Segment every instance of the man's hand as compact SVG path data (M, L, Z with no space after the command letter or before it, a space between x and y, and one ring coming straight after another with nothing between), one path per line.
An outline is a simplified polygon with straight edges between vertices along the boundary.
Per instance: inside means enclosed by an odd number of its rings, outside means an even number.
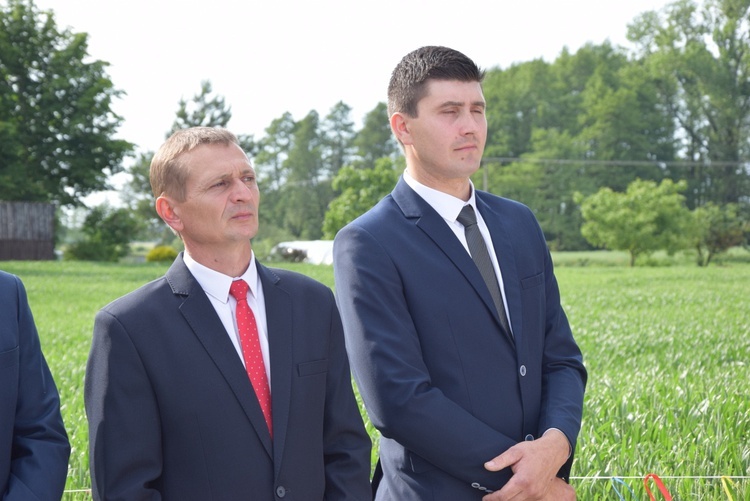
M563 433L555 429L547 431L541 438L534 441L524 442L517 444L485 464L485 468L490 471L498 471L507 467L511 468L513 475L507 484L501 489L484 497L482 501L516 501L575 500L575 491L562 480L555 476L569 456L570 448L568 441Z

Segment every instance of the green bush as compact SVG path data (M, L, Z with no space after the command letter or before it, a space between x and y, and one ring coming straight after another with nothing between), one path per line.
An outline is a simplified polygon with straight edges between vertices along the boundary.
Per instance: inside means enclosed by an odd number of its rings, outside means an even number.
M177 250L170 246L157 246L153 248L147 253L145 258L147 262L171 262L176 258L178 254Z
M95 261L110 262L117 262L119 258L123 255L122 249L126 247L110 244L108 244L98 241L85 240L71 244L65 249L63 256L65 260Z
M71 244L65 251L64 258L68 260L105 261L116 262L127 255L129 251L129 245L138 231L139 223L130 211L124 208L113 208L105 203L91 209L85 219L81 229L82 239Z

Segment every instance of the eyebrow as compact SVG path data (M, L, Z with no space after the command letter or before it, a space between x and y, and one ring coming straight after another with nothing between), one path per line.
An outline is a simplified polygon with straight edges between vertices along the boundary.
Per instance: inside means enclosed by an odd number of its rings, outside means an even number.
M233 172L228 172L230 173L226 173L209 178L204 182L208 186L213 185L216 181L220 181L229 179L235 176ZM249 175L257 176L257 174L253 168L248 168L243 170L238 174L242 177Z
M446 101L438 106L438 108L442 108L460 106L458 107L462 106L466 103L457 101ZM470 103L470 106L479 106L486 109L486 101L474 101Z

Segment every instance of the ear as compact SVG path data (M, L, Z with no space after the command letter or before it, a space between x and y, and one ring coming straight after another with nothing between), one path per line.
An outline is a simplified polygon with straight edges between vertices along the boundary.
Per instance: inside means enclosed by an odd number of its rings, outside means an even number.
M393 133L399 142L404 145L412 144L409 125L409 117L401 112L395 112L390 118L390 125Z
M183 223L179 215L179 211L176 206L175 202L169 197L162 195L156 199L155 206L156 211L161 218L168 225L177 233L181 232L183 228Z

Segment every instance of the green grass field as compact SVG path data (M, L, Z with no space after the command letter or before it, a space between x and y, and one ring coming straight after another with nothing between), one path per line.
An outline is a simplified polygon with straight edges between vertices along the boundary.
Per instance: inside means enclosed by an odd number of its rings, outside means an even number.
M649 472L660 476L676 500L729 500L719 476L735 477L725 482L734 501L750 499L750 480L742 477L750 476L750 266L745 259L724 261L721 265L701 269L685 261L672 266L629 268L619 262L620 257L601 259L600 255L555 256L564 306L584 355L589 374L584 420L578 444L572 482L581 500L618 500L611 477L619 477L637 494L633 497L619 484L625 500L648 499L641 479ZM26 285L45 353L60 391L65 423L73 445L65 500L89 499L87 494L78 491L88 489L87 426L83 406L84 371L96 311L110 301L163 274L167 264L120 265L70 262L0 262L0 269L19 275ZM332 268L324 266L285 265L333 286ZM662 499L653 484L649 484L657 499Z

